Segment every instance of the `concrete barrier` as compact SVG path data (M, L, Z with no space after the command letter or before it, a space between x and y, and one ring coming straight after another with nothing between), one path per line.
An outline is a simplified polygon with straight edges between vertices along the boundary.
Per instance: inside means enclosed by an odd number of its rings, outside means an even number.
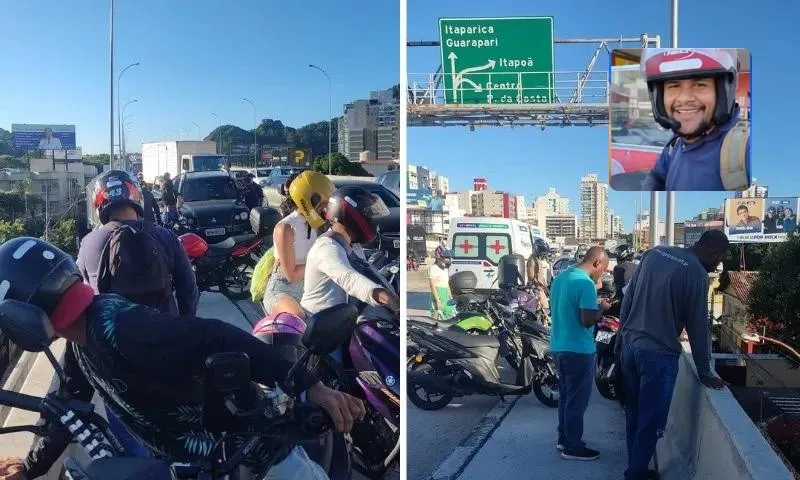
M744 480L793 480L793 476L767 441L738 403L730 391L726 389L718 391L704 387L699 381L691 354L685 351L680 360L680 366L664 436L657 444L657 458L662 480L709 479ZM688 344L684 344L684 349L689 350Z

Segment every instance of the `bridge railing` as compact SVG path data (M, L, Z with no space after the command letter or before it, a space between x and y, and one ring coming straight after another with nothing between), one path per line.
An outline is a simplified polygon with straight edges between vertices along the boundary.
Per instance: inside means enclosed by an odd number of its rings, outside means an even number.
M608 104L609 74L605 71L561 71L557 72L474 72L467 76L448 73L408 73L408 102L410 109L417 105L460 104L464 105L497 104ZM540 86L530 86L532 78L538 77ZM541 82L541 77L547 77L547 82Z

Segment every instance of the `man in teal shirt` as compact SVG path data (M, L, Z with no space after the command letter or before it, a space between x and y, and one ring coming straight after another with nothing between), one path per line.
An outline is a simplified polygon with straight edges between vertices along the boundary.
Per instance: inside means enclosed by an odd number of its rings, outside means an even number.
M610 261L603 246L594 246L588 250L581 262L558 275L553 281L551 291L551 308L552 320L550 349L554 356L559 377L558 436L557 448L564 459L577 460L593 460L599 457L599 451L588 448L582 440L583 430L583 419L590 398L595 367L595 356L594 325L601 320L601 314L610 308L608 301L603 299L598 306L597 289Z

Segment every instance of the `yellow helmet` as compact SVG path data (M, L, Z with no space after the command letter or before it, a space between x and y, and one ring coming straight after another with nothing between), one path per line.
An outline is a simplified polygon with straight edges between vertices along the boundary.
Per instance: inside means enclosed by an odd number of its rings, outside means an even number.
M330 179L321 173L308 170L298 175L291 183L289 189L289 195L295 204L298 210L312 228L317 229L324 225L325 219L320 216L316 209L321 202L327 202L333 193L335 188Z

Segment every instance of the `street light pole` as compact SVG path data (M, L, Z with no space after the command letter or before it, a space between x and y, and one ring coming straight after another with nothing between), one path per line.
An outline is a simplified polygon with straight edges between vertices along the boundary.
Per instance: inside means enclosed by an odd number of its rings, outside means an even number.
M119 99L117 104L119 112L118 125L120 142L119 145L120 156L120 160L122 160L122 156L124 155L125 151L122 146L123 144L123 138L124 134L122 126L123 118L125 110L130 104L138 102L138 99L128 101L120 110L119 107Z
M257 163L257 140L256 131L258 126L257 121L257 109L254 103L250 100L244 97L243 100L249 103L253 107L254 111L254 168Z
M328 81L329 91L329 104L328 137L328 153L329 175L333 174L332 173L332 105L332 85L331 80L328 74L325 70L320 67L313 64L309 64L309 67L320 71L324 74Z
M121 82L121 79L127 69L139 65L139 62L137 62L129 65L124 68L120 73L117 80L117 120L118 128L121 132L118 132L119 138L119 145L120 161L123 153L122 150L122 124L121 126L122 119L122 115L120 107L120 90L119 86Z
M196 127L198 140L201 140L200 135L200 127L197 123L193 121L192 124Z
M219 118L214 112L210 112L211 115L216 119L219 126L218 129L218 140L219 138L218 145L218 154L222 154L222 137L221 126L221 122Z
M667 191L666 196L666 243L669 247L674 245L675 206L675 193L672 191ZM671 17L670 48L676 49L678 46L678 0L671 0Z
M113 170L114 140L114 0L110 0L110 5L110 151L109 168Z

